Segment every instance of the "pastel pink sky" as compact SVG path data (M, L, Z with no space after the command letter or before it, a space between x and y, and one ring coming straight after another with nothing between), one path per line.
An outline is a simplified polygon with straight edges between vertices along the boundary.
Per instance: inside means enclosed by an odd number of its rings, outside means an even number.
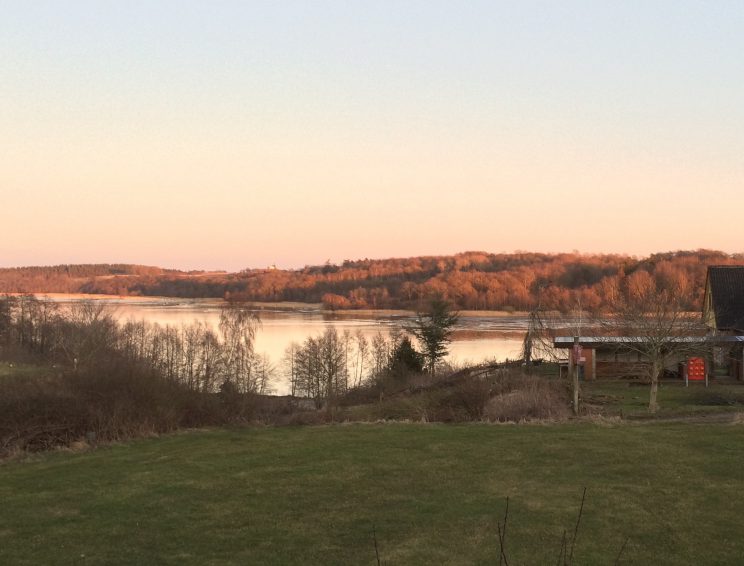
M656 251L702 248L743 251L744 175L744 9L737 3L716 3L715 10L693 2L600 4L593 2L541 3L472 3L460 8L449 2L367 3L245 3L136 2L120 4L82 1L74 3L12 3L0 22L2 83L0 87L0 266L101 262L129 262L184 268L292 267L351 258L446 254L465 250L618 252L641 255Z

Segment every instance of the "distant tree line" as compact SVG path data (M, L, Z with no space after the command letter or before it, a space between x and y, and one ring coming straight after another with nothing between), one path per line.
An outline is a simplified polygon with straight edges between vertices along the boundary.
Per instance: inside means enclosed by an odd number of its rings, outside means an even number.
M106 305L95 301L76 301L64 304L30 294L0 295L0 362L11 366L9 375L0 380L0 458L19 450L39 450L85 440L88 444L198 426L254 422L291 422L297 412L307 411L325 420L336 420L338 411L354 403L366 403L407 386L409 377L422 376L425 362L433 367L441 358L431 361L416 350L408 336L398 331L368 339L363 334L339 333L333 328L289 347L282 365L291 385L291 397L269 397L271 381L277 371L267 356L254 353L254 341L260 322L255 312L242 303L226 302L215 327L200 322L178 326L162 326L134 320L119 322ZM12 375L14 362L34 368L34 376ZM423 314L420 320L429 322L433 317ZM312 410L302 398L312 402Z
M196 391L210 393L225 389L242 393L263 393L267 391L273 369L267 357L254 353L253 344L259 320L255 312L230 302L221 310L218 330L200 322L174 327L131 320L120 324L105 305L89 301L76 302L61 307L59 303L30 295L15 296L0 296L0 355L6 358L20 352L57 364L74 372L105 372L123 368L129 373L156 375Z
M0 387L0 458L21 451L35 451L82 442L88 445L187 428L256 422L271 422L293 410L288 400L260 395L267 391L273 369L267 358L253 353L253 342L258 322L255 313L236 304L225 305L216 329L200 323L177 327L161 326L134 321L119 323L103 304L89 301L76 302L66 306L30 295L0 296L0 362L4 367ZM15 364L27 369L16 374Z
M286 349L282 364L285 376L289 382L292 395L312 399L317 408L330 404L344 395L351 389L379 384L395 370L408 371L421 372L423 367L421 363L410 367L398 367L395 362L401 348L408 348L414 351L409 338L396 329L388 335L379 332L369 340L359 331L353 334L347 330L340 334L334 327L329 327L321 335L308 337L303 343L292 342Z
M303 343L292 343L287 347L283 361L283 367L291 388L291 395L312 399L317 409L325 406L331 413L338 401L353 390L367 389L381 394L388 390L395 390L412 376L423 375L425 367L429 376L433 376L447 354L453 328L457 321L457 315L451 311L450 305L441 299L435 299L430 302L425 311L420 313L415 322L403 330L395 329L387 336L379 332L370 341L359 331L353 334L347 330L340 334L335 328L329 327L321 335L308 337ZM414 336L421 350L417 350L410 336Z
M618 288L630 286L639 290L658 288L674 292L685 309L700 310L707 265L744 264L744 255L707 250L698 250L654 254L645 258L603 254L547 254L531 253L491 254L483 252L468 252L451 256L437 256L396 259L344 261L339 265L310 266L296 270L246 270L236 273L188 273L137 266L66 266L0 269L0 292L59 292L199 298L218 297L244 301L291 301L323 303L329 309L396 308L416 308L434 296L443 298L460 310L532 310L537 306L566 312L579 306L586 310L598 310L611 305Z

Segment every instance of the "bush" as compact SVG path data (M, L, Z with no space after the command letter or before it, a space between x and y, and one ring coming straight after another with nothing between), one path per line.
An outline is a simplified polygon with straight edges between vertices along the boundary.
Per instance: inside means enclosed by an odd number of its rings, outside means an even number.
M568 418L571 414L567 390L563 384L532 376L521 376L517 378L512 373L499 380L500 391L488 401L484 409L484 416L487 420L502 422L510 421L515 422L532 419L563 420Z
M456 383L429 396L429 402L427 408L427 420L442 422L462 422L482 420L485 407L490 398L491 384L486 380L476 377L463 377Z
M348 389L343 396L339 397L337 402L340 407L345 407L373 403L380 400L383 390L374 382L373 382Z
M570 399L565 384L536 376L527 376L517 369L495 369L483 376L483 368L465 368L451 374L432 376L421 374L414 374L392 391L386 389L383 396L375 386L363 387L349 391L341 404L349 408L350 418L358 420L423 420L432 422L517 421L536 419L561 420L570 417Z
M258 412L257 396L237 393L226 399L224 395L193 391L176 382L166 380L156 374L125 372L114 367L108 372L69 373L32 379L8 377L0 381L0 457L20 450L35 451L69 445L82 439L90 443L122 440L134 437L168 432L183 428L220 425L253 420Z

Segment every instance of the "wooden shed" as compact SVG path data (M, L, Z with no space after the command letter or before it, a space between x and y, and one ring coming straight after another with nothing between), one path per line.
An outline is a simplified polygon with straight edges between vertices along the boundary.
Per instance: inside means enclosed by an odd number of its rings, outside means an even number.
M641 336L612 337L608 336L570 337L563 336L554 338L553 344L556 349L564 349L568 352L569 372L577 362L580 366L580 374L585 380L604 379L635 378L645 376L648 368L648 361L644 359L635 346L647 339ZM730 349L740 351L744 344L744 336L684 336L668 338L670 345L677 342L693 345L698 344L702 347L710 347ZM665 361L664 371L670 376L678 375L679 364L687 361L686 357L670 355ZM579 357L574 353L577 344L581 347Z

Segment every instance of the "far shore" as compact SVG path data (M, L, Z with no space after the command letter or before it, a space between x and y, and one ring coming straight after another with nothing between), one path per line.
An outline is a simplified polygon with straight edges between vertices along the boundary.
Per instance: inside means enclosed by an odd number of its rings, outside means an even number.
M38 297L46 297L58 302L93 300L121 303L164 305L186 304L193 305L218 306L226 301L220 298L192 298L156 296L109 295L101 294L66 293L31 293ZM325 309L322 303L287 302L250 302L258 310L309 311L321 314L331 314L341 316L371 316L410 317L417 316L414 310L398 309ZM459 310L460 317L475 318L524 317L529 314L524 311L482 310ZM7 293L12 296L17 296L23 293Z

